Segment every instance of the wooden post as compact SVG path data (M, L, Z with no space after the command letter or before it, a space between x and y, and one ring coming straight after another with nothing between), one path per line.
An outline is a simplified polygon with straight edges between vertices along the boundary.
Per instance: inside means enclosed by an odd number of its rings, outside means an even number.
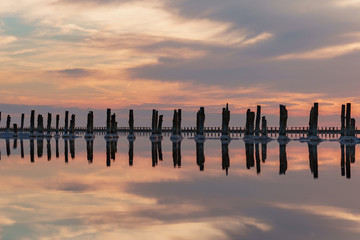
M116 117L115 113L111 115L111 121L110 123L111 127L110 125L111 129L111 133L112 135L116 135L117 133L116 124L117 126L116 121Z
M107 112L106 125L106 129L107 135L111 134L111 109L109 108L108 107Z
M37 124L38 124L37 129L37 133L40 135L42 135L44 131L43 118L44 117L40 114L38 115Z
M204 128L205 118L205 114L204 107L200 107L200 109L197 113L197 121L196 123L197 127L196 131L197 135L204 135Z
M279 129L279 136L286 136L287 121L288 117L288 112L285 105L280 105L280 119L279 126L280 124Z
M52 115L51 113L48 113L47 124L47 134L50 135L51 133L51 129Z
M222 111L222 137L228 137L229 135L229 128L230 116L230 112L228 106L228 104L226 104L226 108L223 108Z
M153 109L152 114L152 133L153 135L157 133L158 121L158 111L155 110L157 109Z
M73 114L71 115L70 126L70 134L73 135L74 135L75 131L75 114Z
M129 134L132 135L134 134L134 116L133 111L131 108L129 111L129 123L128 121L129 125Z
M93 111L89 111L88 115L87 116L87 128L86 133L88 136L88 137L92 136L94 132L92 131L94 131L93 128L93 122L94 118L93 115Z
M9 134L10 130L11 119L10 115L7 115L6 129L6 133L7 131Z
M30 131L31 135L33 135L35 131L35 110L31 110L30 125Z
M172 134L175 135L177 135L178 131L177 126L178 128L178 112L175 108L174 112L173 117Z
M254 127L255 113L253 112L249 109L248 108L246 115L246 135L254 135Z
M350 131L351 115L351 103L347 103L346 106L346 136L350 136L349 131Z
M311 108L309 120L309 126L308 137L313 137L317 136L318 122L318 103L314 103L314 106Z
M60 134L59 133L59 124L60 116L58 113L56 116L56 135Z
M21 116L21 122L20 131L22 134L24 127L24 119L25 115L23 112Z
M343 103L341 110L341 136L345 136L345 106Z
M349 129L348 136L355 137L355 119L353 118L351 118Z
M67 135L68 133L68 126L69 122L68 124L69 118L68 120L69 116L69 111L65 111L65 122L64 131L64 135Z
M177 114L177 127L176 125L177 130L176 134L179 135L181 135L181 130L182 114L182 110L180 109L178 109Z
M262 125L261 134L263 137L267 137L267 121L264 115L262 118Z
M260 127L261 111L261 107L259 104L257 107L256 117L255 132L255 136L259 136L260 134Z
M163 115L160 115L159 118L158 123L157 130L156 134L161 135L162 135L162 127L163 119Z
M15 135L16 137L18 133L18 129L17 124L13 124L14 137Z

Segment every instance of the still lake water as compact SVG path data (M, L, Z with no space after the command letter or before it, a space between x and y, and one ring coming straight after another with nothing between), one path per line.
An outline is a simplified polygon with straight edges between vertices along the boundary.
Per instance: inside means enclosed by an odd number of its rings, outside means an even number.
M159 153L159 145L150 143L149 136L138 136L133 144L133 151L129 151L129 143L125 135L121 135L117 142L107 143L102 135L97 135L92 146L81 137L70 143L60 138L57 144L54 138L50 140L19 141L0 139L1 160L0 165L0 239L7 239L198 239L360 239L360 172L357 146L344 147L342 152L340 143L331 141L321 143L316 147L296 141L292 141L282 147L276 140L262 145L247 144L242 140L233 140L228 146L221 143L219 139L207 139L202 147L193 140L185 137L180 144L173 144L168 136L164 136Z

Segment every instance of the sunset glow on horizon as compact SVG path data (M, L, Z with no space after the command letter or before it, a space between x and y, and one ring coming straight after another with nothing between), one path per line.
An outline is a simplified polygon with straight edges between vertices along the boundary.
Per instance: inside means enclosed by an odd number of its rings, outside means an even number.
M360 56L360 1L339 0L310 2L306 1L263 1L237 1L227 0L219 2L208 1L132 0L23 0L15 1L6 0L0 2L0 92L2 104L50 105L59 107L100 108L128 108L149 109L155 107L168 110L181 106L184 110L195 110L202 104L214 112L228 102L232 105L234 113L243 113L246 108L262 104L265 113L276 113L280 103L289 105L296 116L307 116L312 102L319 101L322 115L338 114L342 103L352 102L355 109L360 107L360 99L358 95Z

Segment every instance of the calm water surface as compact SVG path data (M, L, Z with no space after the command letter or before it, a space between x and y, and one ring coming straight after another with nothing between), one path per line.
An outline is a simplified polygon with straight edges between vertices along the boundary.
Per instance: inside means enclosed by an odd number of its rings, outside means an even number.
M246 143L242 140L235 140L228 144L222 144L219 139L207 139L203 145L186 138L180 143L172 143L167 135L160 144L152 143L147 136L138 136L132 147L125 136L120 136L117 142L107 142L99 134L92 143L79 138L74 141L36 140L0 140L1 157L0 166L0 233L1 239L210 239L360 239L360 193L359 188L360 172L358 158L358 146L342 146L337 142L323 142L316 146L293 141L281 146L276 140L265 144Z

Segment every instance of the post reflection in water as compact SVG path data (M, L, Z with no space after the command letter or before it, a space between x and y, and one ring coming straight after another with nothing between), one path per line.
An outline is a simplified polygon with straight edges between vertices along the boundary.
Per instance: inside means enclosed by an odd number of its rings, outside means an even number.
M68 163L68 140L66 139L64 139L64 151L65 163Z
M21 158L24 158L24 152L23 139L21 139L20 142L21 154Z
M111 166L111 145L110 140L106 140L106 166L109 167Z
M197 164L199 167L200 171L204 171L205 158L204 149L204 142L200 141L196 141L196 158Z
M229 142L225 141L223 141L221 145L222 145L222 169L226 171L226 175L228 176L228 170L230 166L229 149Z
M176 167L181 167L181 140L172 140L172 153L174 169Z
M10 156L11 152L10 145L10 139L6 139L6 150L7 156Z
M117 148L117 140L112 140L110 146L111 144L111 158L114 162L116 158Z
M59 141L57 137L55 141L56 145L56 158L59 158L60 154L59 153Z
M86 139L87 153L87 159L89 164L93 163L93 148L94 140L92 139Z
M247 169L251 169L250 168L255 166L254 155L254 143L250 142L245 142L246 161L246 165Z
M262 142L261 145L262 161L264 164L267 158L267 142Z
M345 144L347 145L341 144L341 175L344 176L345 176L346 173L346 178L350 179L351 177L351 163L355 163L355 144ZM345 151L346 149L346 153Z
M133 166L134 149L134 142L133 140L129 140L129 149L128 153L129 159L129 166Z
M256 166L257 174L260 174L261 170L260 161L260 156L259 143L257 143L259 142L255 143L255 152Z
M44 139L42 138L38 138L37 141L37 152L38 158L41 158L43 155L43 145Z
M18 140L16 137L13 141L13 149L16 150L17 148L17 144Z
M35 154L34 145L34 139L30 139L30 159L33 164L34 162L34 152Z
M50 161L51 159L51 154L52 156L51 151L51 139L49 138L45 139L47 140L47 160Z
M308 143L309 159L310 169L312 174L313 174L314 179L317 179L318 177L318 158L317 147L318 143L310 143L310 142Z
M75 139L70 139L69 141L70 149L70 153L71 159L75 159Z
M287 160L286 147L286 143L279 143L279 148L280 152L279 157L279 174L284 176L287 170Z

